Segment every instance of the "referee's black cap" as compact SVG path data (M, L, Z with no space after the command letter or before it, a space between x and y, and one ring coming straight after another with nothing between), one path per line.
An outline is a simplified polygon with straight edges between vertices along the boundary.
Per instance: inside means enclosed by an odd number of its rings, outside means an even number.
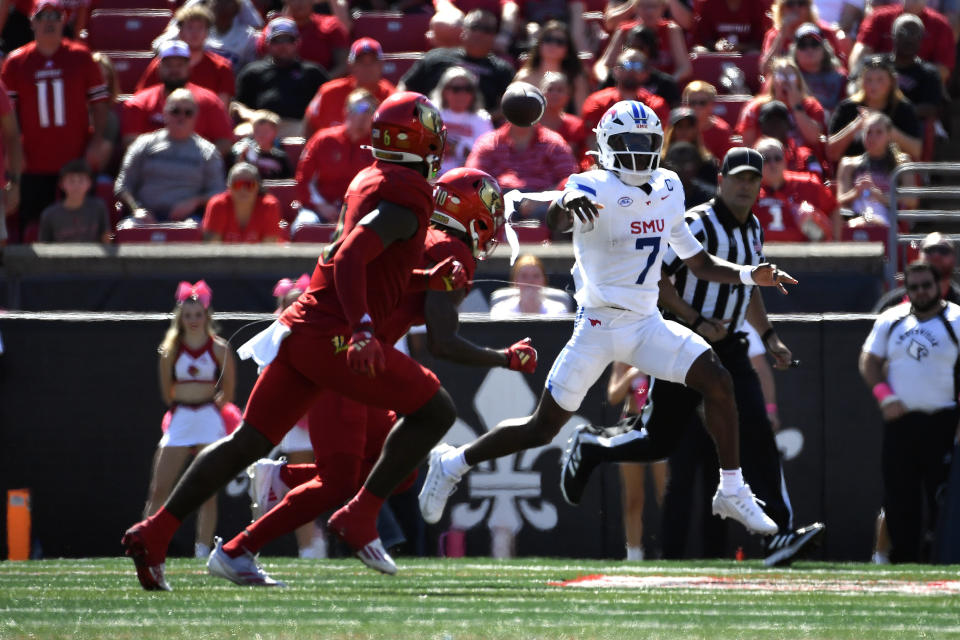
M721 168L721 175L732 175L746 171L752 171L758 174L762 175L763 163L763 159L760 153L752 148L744 147L734 147L729 150L725 156Z

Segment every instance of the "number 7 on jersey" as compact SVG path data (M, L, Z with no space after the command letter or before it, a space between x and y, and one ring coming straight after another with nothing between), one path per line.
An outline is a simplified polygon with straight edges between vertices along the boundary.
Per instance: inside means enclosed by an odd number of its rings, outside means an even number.
M654 263L659 252L661 239L658 235L657 237L639 238L636 239L636 248L638 251L649 247L651 250L647 258L647 262L644 268L640 273L636 283L642 285L651 267Z

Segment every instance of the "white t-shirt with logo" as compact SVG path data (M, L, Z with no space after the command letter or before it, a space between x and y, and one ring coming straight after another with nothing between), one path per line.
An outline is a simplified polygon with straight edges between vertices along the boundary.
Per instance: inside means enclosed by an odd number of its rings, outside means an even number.
M863 346L863 351L888 360L889 368L887 380L894 392L909 410L931 412L956 406L957 400L954 384L954 371L960 351L944 325L944 319L952 326L955 335L960 336L960 306L947 302L944 313L920 322L910 311L910 302L904 302L883 312L877 319Z
M586 196L602 206L592 227L586 227L574 216L573 245L576 261L572 271L577 290L575 299L583 307L617 307L645 315L657 313L661 265L669 243L680 258L686 259L702 251L702 247L686 225L683 187L677 175L670 170L659 168L653 172L645 188L626 185L612 171L594 170L570 176L564 191Z

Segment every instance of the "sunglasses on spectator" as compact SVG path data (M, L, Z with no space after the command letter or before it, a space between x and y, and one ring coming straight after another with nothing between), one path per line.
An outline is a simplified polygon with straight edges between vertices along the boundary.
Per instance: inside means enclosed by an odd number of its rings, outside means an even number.
M348 112L354 114L362 114L370 112L374 110L373 105L366 101L361 100L348 106Z
M764 162L774 163L778 163L784 161L784 155L779 153L770 153L766 154L761 154Z
M231 188L241 190L251 190L256 189L258 185L256 181L251 179L236 179L231 184Z
M801 38L797 43L797 49L812 49L821 47L821 42L814 38Z
M788 0L782 4L786 8L805 8L810 6L810 2L807 0Z
M923 282L907 285L906 289L911 292L934 288L935 284L933 280L929 280Z
M689 100L688 105L692 107L704 107L710 105L711 101L707 99L698 99L694 100Z
M922 251L925 254L931 254L943 256L951 255L954 252L948 247L940 245L935 245L923 248Z
M473 93L475 88L471 85L451 85L446 86L445 88L450 91L454 93Z
M469 30L489 34L493 34L497 33L497 26L492 24L477 24L467 27Z
M562 37L546 37L541 41L545 44L553 44L559 46L567 46L567 40Z
M625 61L620 63L620 67L627 71L644 71L647 67L646 63L642 61Z
M196 109L188 108L174 107L167 110L167 113L173 116L180 117L178 116L190 117L194 116L196 112Z

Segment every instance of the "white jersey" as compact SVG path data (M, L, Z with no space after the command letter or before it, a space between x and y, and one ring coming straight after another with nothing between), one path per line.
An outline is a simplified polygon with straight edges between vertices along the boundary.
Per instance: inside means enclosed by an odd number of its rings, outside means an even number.
M678 176L672 171L661 168L654 171L648 183L639 188L625 184L612 171L594 170L570 176L564 190L587 196L602 207L592 229L583 225L574 215L573 244L576 261L572 270L577 291L575 297L581 307L615 307L646 315L657 313L661 267L668 243L681 258L688 258L702 251L702 247L692 234L684 219L684 192Z

